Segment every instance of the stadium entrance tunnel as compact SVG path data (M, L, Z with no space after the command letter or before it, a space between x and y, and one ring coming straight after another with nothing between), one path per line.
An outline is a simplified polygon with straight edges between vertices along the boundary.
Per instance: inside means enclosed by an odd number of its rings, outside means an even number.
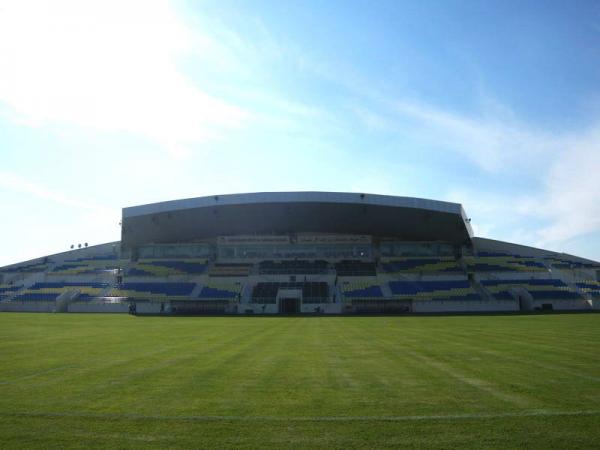
M301 300L298 298L279 298L279 313L284 314L300 314L300 308Z
M529 312L534 310L534 304L533 299L531 295L527 290L523 289L515 289L514 295L518 301L519 306L519 310L523 312Z

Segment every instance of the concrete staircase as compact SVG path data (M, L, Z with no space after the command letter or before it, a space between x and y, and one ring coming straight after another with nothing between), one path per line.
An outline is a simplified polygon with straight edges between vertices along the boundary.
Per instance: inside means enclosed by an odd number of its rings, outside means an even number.
M64 313L68 312L68 305L73 302L77 300L81 292L79 289L72 289L63 293L57 297L56 302L56 307L55 312L60 313Z
M199 295L203 287L203 284L199 283L196 283L195 287L193 289L190 294L190 297L193 298L197 298Z
M384 298L392 298L393 296L393 294L390 287L388 282L385 282L379 281L379 285L383 294Z
M493 296L477 281L473 279L470 282L471 287L480 295L482 299L486 301L490 301L494 300Z

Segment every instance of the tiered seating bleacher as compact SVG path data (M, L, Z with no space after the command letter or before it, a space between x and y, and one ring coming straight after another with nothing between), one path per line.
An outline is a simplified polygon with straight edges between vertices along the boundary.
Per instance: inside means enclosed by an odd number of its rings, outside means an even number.
M11 297L15 293L23 287L22 285L8 284L0 284L0 301L5 300Z
M510 292L510 288L524 288L529 292L534 300L580 300L581 296L570 288L562 281L558 279L536 279L524 280L514 279L512 280L481 280L481 284L497 299L512 299Z
M195 286L195 283L187 282L126 282L121 284L118 288L113 289L109 294L110 297L126 297L136 299L161 300L167 300L173 298L181 299L182 298L189 298Z
M376 266L374 262L368 262L357 260L343 260L335 264L335 269L338 276L376 276Z
M166 277L172 275L180 275L201 274L205 272L207 264L207 259L140 259L128 270L127 275L132 276Z
M546 257L545 260L555 268L562 269L600 269L600 265L593 263L587 263L565 259L566 258L552 257Z
M581 291L585 293L589 293L592 297L596 299L596 298L600 299L600 281L592 280L584 280L576 283L576 285Z
M511 271L528 272L547 271L544 264L532 257L528 257L516 255L512 255L497 253L481 252L476 256L465 256L464 259L467 266L467 270L471 272L485 272L494 271L498 272Z
M329 293L328 284L325 282L261 282L253 287L252 299L254 303L268 304L272 304L276 303L277 295L280 288L285 289L302 289L303 303L323 303L327 301Z
M21 265L12 267L4 268L3 267L2 272L7 273L28 273L43 272L47 271L48 265L47 263L37 262L39 263L34 263Z
M410 298L418 300L456 300L460 301L481 300L480 295L472 288L468 280L447 280L445 281L391 281L389 285L393 295L396 298Z
M125 265L127 261L118 259L116 255L106 255L100 256L67 260L61 264L56 266L49 274L54 276L61 275L65 276L72 275L97 274L108 271L113 271Z
M237 299L240 295L243 287L241 283L210 283L202 287L201 291L198 296L198 298L207 299Z
M346 298L383 298L383 293L380 286L370 281L353 281L351 282L343 282L341 285L341 290Z
M78 290L80 293L76 300L88 300L101 294L102 291L108 287L108 283L92 282L40 282L33 285L16 296L13 300L22 301L54 301L62 294L70 290Z
M400 258L397 258L382 260L381 265L384 272L393 273L407 272L411 273L430 272L445 272L443 273L455 272L459 273L463 271L456 259L452 257L404 257Z
M216 263L209 269L209 275L212 277L245 277L250 275L253 268L253 264L239 263Z
M326 261L320 260L315 261L301 260L285 260L281 261L263 261L259 263L259 274L319 274L327 272L328 265Z

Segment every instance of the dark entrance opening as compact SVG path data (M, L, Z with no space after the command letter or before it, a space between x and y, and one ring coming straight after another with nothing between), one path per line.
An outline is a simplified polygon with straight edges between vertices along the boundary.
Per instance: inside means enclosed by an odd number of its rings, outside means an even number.
M516 295L519 305L520 312L521 311L533 311L534 307L532 300L530 296L524 292L517 292Z
M293 314L300 313L300 304L301 302L299 298L279 298L279 312L282 314Z

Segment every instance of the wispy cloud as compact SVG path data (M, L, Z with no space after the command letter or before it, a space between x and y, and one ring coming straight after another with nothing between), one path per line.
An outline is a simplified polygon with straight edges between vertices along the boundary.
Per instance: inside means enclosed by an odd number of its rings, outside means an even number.
M481 115L473 117L449 111L424 103L401 101L394 101L391 106L397 114L397 119L403 123L404 130L409 130L412 135L439 147L450 150L466 158L484 170L491 172L503 171L507 166L516 164L520 167L538 162L543 165L545 160L552 157L562 147L561 139L557 137L539 130L535 130L517 121L502 117Z
M497 119L489 121L482 119L475 120L441 110L421 106L402 109L402 115L410 115L412 119L420 121L421 130L432 145L437 141L440 147L450 149L469 158L491 175L497 175L506 185L494 186L493 191L465 186L448 194L453 200L463 202L468 210L476 212L483 223L480 229L486 233L500 232L508 239L523 240L530 245L560 247L570 239L600 230L600 159L600 124L577 132L551 134L537 131L522 124L507 123ZM518 193L509 188L510 180L520 176L530 178L538 188Z
M548 218L549 223L537 232L542 243L562 242L572 238L594 232L600 231L600 175L600 124L582 136L573 136L563 152L553 161L545 179L543 192L539 196L534 195L528 206L532 212Z
M33 196L39 199L50 201L59 205L85 210L101 214L115 212L110 208L104 207L87 200L79 199L75 197L66 195L63 193L51 190L47 187L18 175L7 171L0 171L0 187L4 190L17 192Z
M600 231L600 161L600 121L579 130L564 131L537 127L522 120L508 107L484 92L480 94L480 111L470 114L454 111L423 101L395 98L384 91L364 84L357 76L338 75L340 85L353 94L355 101L350 110L367 130L391 132L429 148L453 154L471 164L464 171L481 171L486 176L502 180L500 185L491 182L483 189L479 186L440 186L442 196L450 200L463 203L466 209L476 214L480 222L473 222L476 233L490 237L503 238L533 245L560 248L569 240L586 234ZM525 177L529 184L537 188L516 193L510 187L511 180ZM336 77L324 66L317 65L318 72L330 80Z

